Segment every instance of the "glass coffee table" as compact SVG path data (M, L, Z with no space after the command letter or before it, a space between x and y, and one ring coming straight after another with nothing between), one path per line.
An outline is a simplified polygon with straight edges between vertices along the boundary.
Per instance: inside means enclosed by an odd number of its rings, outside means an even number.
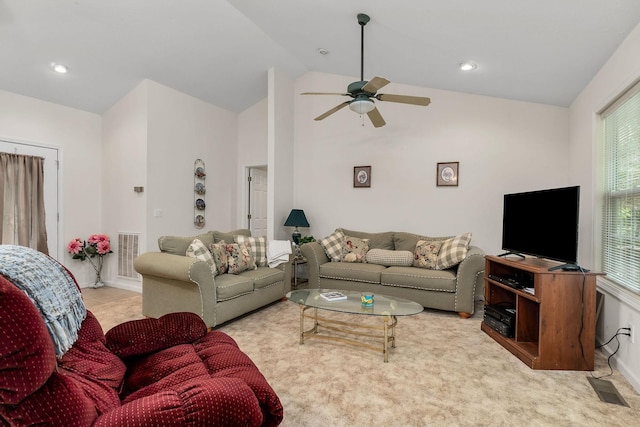
M423 311L423 307L418 303L405 299L375 293L372 306L364 306L361 299L362 295L371 293L356 291L351 291L328 289L305 289L292 291L286 294L287 299L298 304L300 308L300 344L304 344L306 338L317 338L350 344L383 352L384 362L388 362L389 347L395 347L395 328L398 322L397 316L406 316L418 314ZM337 312L365 316L377 316L383 320L381 325L367 325L360 322L349 322L332 319L318 314L319 310L330 312ZM335 293L343 294L347 298L336 300L327 300L320 294ZM312 327L306 331L304 323L306 317L314 322ZM369 342L364 342L361 338L367 338ZM311 309L311 313L306 312Z

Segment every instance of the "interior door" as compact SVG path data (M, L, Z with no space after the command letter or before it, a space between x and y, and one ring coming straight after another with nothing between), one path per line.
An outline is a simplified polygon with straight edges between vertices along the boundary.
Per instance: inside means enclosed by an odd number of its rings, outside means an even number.
M0 140L0 151L10 153L43 157L44 159L44 190L47 238L47 243L50 256L58 260L59 231L58 222L58 166L59 154L58 149L54 148L27 144L3 140Z
M267 177L267 168L249 168L249 204L248 227L251 230L252 236L267 236L267 196L268 192Z

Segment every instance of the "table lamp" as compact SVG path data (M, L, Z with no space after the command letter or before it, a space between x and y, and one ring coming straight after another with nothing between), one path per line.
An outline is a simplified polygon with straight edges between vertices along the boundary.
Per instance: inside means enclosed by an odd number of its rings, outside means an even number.
M292 239L297 246L301 238L301 234L298 229L298 227L310 227L303 210L299 209L292 209L283 226L294 227L296 228L292 234Z

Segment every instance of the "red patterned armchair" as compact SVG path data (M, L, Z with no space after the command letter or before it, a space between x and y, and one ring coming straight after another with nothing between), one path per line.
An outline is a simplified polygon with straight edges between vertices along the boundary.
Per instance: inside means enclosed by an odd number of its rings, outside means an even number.
M0 425L13 426L41 425L70 427L76 426L277 426L283 420L283 408L278 397L249 357L240 350L232 338L219 331L208 332L204 323L197 315L189 313L173 313L160 318L126 322L111 329L105 336L97 319L88 310L77 333L77 339L62 356L57 356L53 340L40 311L29 296L5 276L0 274Z

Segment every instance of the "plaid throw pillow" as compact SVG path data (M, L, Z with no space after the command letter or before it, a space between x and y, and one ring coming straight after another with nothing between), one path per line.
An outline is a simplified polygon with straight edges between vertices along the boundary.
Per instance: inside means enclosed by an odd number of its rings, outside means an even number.
M323 248L328 258L333 262L341 262L343 255L343 249L344 235L341 231L337 231L325 238L320 241L320 244Z
M466 256L472 235L471 233L464 233L466 234L459 235L444 241L440 249L436 263L435 269L441 270L450 268L460 263Z
M267 266L267 246L266 237L263 236L259 237L252 237L240 235L236 235L234 238L235 243L241 244L242 243L250 247L251 252L256 264L258 267Z
M198 239L194 239L187 249L186 256L198 259L207 262L214 273L215 274L216 267L210 251L202 241Z

